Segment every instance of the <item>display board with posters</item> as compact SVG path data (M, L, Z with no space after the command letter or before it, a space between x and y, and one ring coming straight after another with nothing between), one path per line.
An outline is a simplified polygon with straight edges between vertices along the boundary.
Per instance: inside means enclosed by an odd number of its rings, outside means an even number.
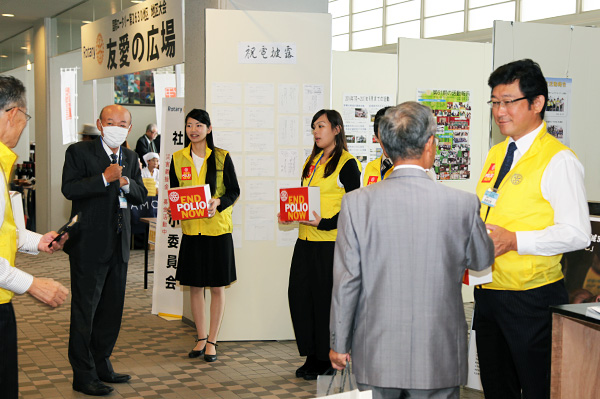
M569 294L569 303L581 303L596 302L600 301L600 216L590 216L592 234L591 232L590 244L587 248L580 250L566 253L561 261L565 278L565 285Z
M470 129L471 113L470 90L423 89L417 89L417 102L431 108L436 118L437 124L436 136L438 140L438 146L434 163L435 172L438 180L465 180L470 178L470 170L469 166L471 162L470 151Z
M570 124L570 114L572 78L546 78L548 86L548 98L544 118L547 124L547 131L564 144L569 146L570 138L569 126Z
M349 152L357 158L364 168L367 163L381 156L382 150L374 133L373 126L376 113L382 108L395 105L395 96L390 94L366 94L344 94L342 115Z
M81 41L83 80L87 80L105 78L182 63L184 59L183 31L183 7L182 0L148 0L81 27Z

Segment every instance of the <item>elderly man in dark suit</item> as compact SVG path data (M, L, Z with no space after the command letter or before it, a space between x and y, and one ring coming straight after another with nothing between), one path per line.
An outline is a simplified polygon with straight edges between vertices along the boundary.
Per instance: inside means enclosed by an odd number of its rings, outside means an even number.
M114 389L102 382L119 383L129 381L130 375L115 373L109 359L118 336L123 310L130 243L130 206L142 203L147 195L141 176L137 154L121 146L131 130L131 113L121 105L109 105L102 110L97 126L101 133L101 139L73 144L66 151L62 182L62 191L66 198L72 201L72 215L81 212L80 224L63 250L69 254L71 270L72 302L69 348L69 358L74 372L73 389L89 395L101 396L108 394Z
M415 102L406 102L386 111L379 124L381 143L394 163L394 170L385 181L346 194L343 199L339 218L334 263L334 279L330 321L331 343L330 359L337 370L344 367L352 349L353 367L360 390L372 390L374 399L400 398L459 399L459 385L466 383L467 371L467 330L461 293L462 279L465 269L482 270L494 262L494 246L479 215L480 204L476 196L432 181L425 172L433 165L436 149L436 121L430 109Z
M147 125L145 134L140 137L137 141L135 151L138 155L144 167L148 164L143 159L144 155L150 152L158 153L159 149L155 141L158 135L157 125L153 123Z

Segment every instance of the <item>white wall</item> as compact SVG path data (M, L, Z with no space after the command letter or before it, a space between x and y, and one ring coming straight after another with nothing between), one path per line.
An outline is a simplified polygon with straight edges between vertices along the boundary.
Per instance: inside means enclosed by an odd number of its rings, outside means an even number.
M474 193L479 176L489 148L490 109L486 103L489 99L489 90L486 83L492 68L492 45L487 43L478 43L456 42L422 39L404 39L400 38L398 46L398 103L416 100L417 89L445 89L470 90L471 94L470 100L472 108L470 125L469 142L471 146L471 178L467 180L440 182L446 185ZM463 301L473 301L472 287L463 286ZM456 62L444 62L444 55L452 55L456 58Z
M32 63L32 71L27 71L25 66L1 73L2 76L12 76L20 80L24 85L26 89L26 94L28 113L30 115L35 115L35 103L34 99L35 95L34 74L33 65ZM26 126L21 135L18 144L13 150L17 154L18 158L14 165L29 161L29 146L30 142L35 142L35 138L33 132L35 132L35 118L32 118Z
M600 40L600 30L595 28L529 23L513 23L496 21L494 29L494 68L515 60L530 58L539 63L545 76L555 78L572 78L572 99L570 125L570 146L575 152L585 168L585 183L588 201L600 201L600 188L596 171L600 170L600 157L598 153L600 142L595 106L600 92L600 52L595 51ZM504 140L494 125L494 143Z

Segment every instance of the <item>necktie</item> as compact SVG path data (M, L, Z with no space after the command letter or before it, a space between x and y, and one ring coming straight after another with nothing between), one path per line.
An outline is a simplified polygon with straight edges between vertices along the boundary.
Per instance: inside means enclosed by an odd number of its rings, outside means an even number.
M381 165L380 170L382 178L383 180L383 178L389 169L391 169L393 165L390 159L389 158L385 158L387 159L384 159Z
M506 174L510 171L514 158L514 153L517 148L515 142L511 142L508 147L508 149L503 162L500 169L497 179L495 183L494 188L498 188Z
M119 233L122 231L123 221L123 217L122 210L120 206L120 201L118 202L117 229L117 233ZM111 164L116 164L117 162L117 155L113 153L114 154L110 154L111 162Z
M150 144L150 148L151 152L156 152L156 148L153 140L152 142L151 140Z

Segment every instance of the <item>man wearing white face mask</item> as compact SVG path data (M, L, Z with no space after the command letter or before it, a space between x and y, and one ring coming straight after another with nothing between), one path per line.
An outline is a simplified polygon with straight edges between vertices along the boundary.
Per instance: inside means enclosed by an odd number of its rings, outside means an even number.
M61 192L72 202L72 216L81 212L80 224L70 236L70 244L63 249L69 254L71 273L72 300L69 348L69 359L73 369L73 389L89 395L100 396L109 394L114 389L103 382L116 383L128 382L130 375L115 373L109 359L117 339L120 328L124 300L131 234L130 229L130 205L142 204L147 194L140 172L138 155L134 151L121 147L131 129L131 113L121 105L109 105L102 110L97 126L101 133L101 139L73 144L66 150Z

